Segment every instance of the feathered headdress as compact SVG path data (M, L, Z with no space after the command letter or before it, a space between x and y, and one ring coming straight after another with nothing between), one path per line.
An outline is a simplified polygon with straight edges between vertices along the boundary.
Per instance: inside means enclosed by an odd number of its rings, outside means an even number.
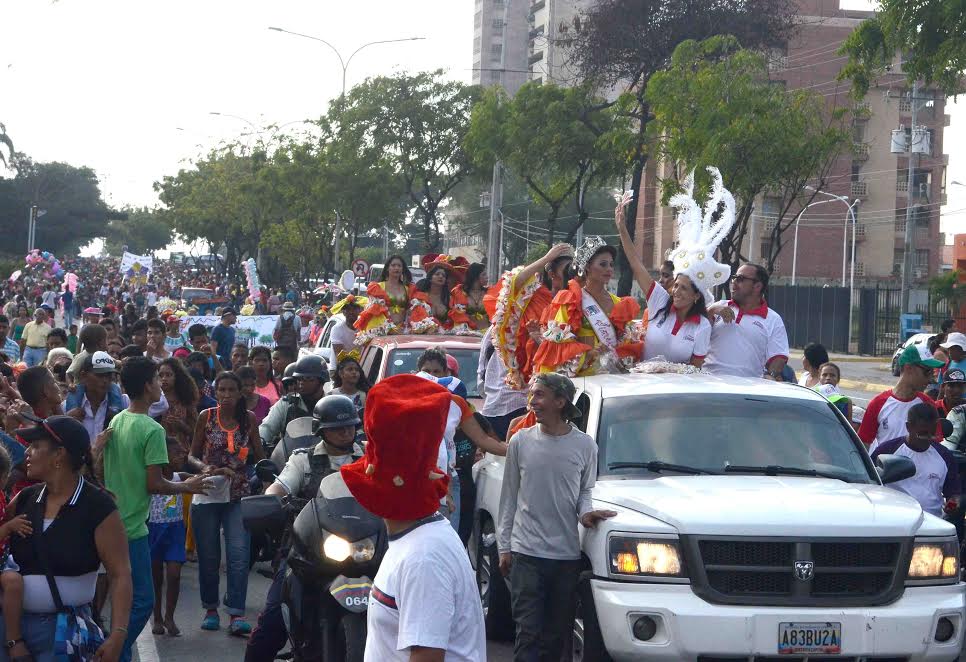
M716 261L714 256L721 241L728 235L735 222L735 200L731 193L724 188L721 175L717 168L707 167L714 180L711 193L703 211L693 197L694 183L694 170L684 182L685 192L672 196L669 205L679 210L677 222L679 233L678 245L670 250L669 257L674 265L675 275L686 275L704 296L707 305L714 301L713 288L728 281L732 268Z

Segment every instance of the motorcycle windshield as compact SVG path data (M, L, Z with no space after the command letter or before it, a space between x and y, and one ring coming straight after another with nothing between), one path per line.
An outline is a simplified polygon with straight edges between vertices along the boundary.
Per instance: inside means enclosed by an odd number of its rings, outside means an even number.
M271 457L272 461L279 467L284 467L292 453L296 450L315 446L320 440L312 431L312 416L296 418L287 424L285 433L281 441L273 450Z

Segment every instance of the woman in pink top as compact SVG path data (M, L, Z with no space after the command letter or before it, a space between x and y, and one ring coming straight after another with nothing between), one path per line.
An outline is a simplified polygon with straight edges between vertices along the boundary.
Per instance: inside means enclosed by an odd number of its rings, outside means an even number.
M280 383L273 377L272 370L271 350L265 346L254 346L249 353L250 364L255 372L255 393L266 398L270 406L279 400L284 391Z

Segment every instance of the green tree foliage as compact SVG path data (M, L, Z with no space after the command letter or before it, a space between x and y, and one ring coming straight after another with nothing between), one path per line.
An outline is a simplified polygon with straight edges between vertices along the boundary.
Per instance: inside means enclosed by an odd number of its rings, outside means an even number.
M735 227L720 246L721 259L734 268L747 257L740 254L757 198L764 194L781 199L780 210L770 235L771 250L762 257L771 272L785 241L784 234L794 226L796 211L818 194L805 188L810 181L823 182L836 157L850 145L842 113L828 111L821 96L805 90L787 92L769 81L766 58L762 54L740 49L734 37L714 37L702 42L688 40L677 47L669 67L650 78L646 99L656 116L650 130L659 140L664 158L681 166L680 170L714 165L720 169L726 186L735 196L738 206ZM674 192L678 182L665 182L667 194Z
M843 45L839 53L850 57L839 78L852 80L855 93L863 97L877 77L895 58L896 53L902 53L902 69L909 81L922 80L928 85L935 85L948 94L957 94L963 91L962 78L966 69L966 7L962 0L879 0L877 15L860 23Z
M958 315L962 307L966 302L966 283L963 282L966 276L962 271L954 270L934 277L930 280L929 287L933 299L941 302L945 309L944 314L954 317Z
M2 251L20 254L26 251L26 232L29 209L32 204L47 212L37 220L35 246L59 256L74 253L93 239L104 235L112 212L102 198L95 172L87 167L76 167L62 162L36 163L22 155L14 154L13 164L17 172L13 178L0 180L0 228L10 237L24 238L22 245L7 245Z
M104 249L109 255L120 256L125 245L128 251L137 254L147 254L164 248L172 241L172 230L159 216L155 210L146 207L121 209L116 218L109 221L104 241Z
M649 157L650 133L646 128L653 116L646 92L651 76L667 67L678 44L688 39L701 40L720 34L734 35L745 48L754 49L784 46L794 27L797 4L796 0L597 0L580 13L568 29L562 46L567 46L572 66L584 80L606 89L615 87L628 90L634 99L628 112L637 130L633 149L630 156L631 190L640 191L645 166ZM623 295L630 294L633 276L621 253L621 275L618 292ZM636 197L627 212L628 218L636 218L638 201ZM632 223L629 228L633 236L635 229Z
M471 172L471 166L463 145L469 122L470 109L480 95L480 88L444 80L442 71L372 78L353 88L329 112L322 125L334 136L338 136L357 149L360 160L369 163L385 162L391 169L406 199L409 212L420 222L426 252L438 249L440 242L440 206L455 186Z
M531 82L524 85L511 100L500 87L487 89L481 102L474 108L466 143L467 149L481 169L491 168L498 159L515 175L525 182L533 198L549 208L546 230L548 244L553 244L561 209L567 201L573 200L578 216L567 237L569 241L589 215L586 196L589 188L613 183L623 171L634 142L626 114L620 112L621 106L611 107L593 94L587 86L567 87Z

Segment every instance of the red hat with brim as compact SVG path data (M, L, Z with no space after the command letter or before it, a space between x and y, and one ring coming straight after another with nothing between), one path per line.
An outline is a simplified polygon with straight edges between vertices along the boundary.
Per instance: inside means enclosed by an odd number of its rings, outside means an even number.
M428 275L433 268L437 267L441 267L454 276L456 280L462 283L469 266L468 260L462 256L454 257L443 254L426 254L421 259L421 265Z
M367 440L365 455L354 463L341 467L342 476L350 492L365 509L380 517L397 520L416 520L433 514L448 491L449 481L447 468L436 466L452 398L449 390L432 381L413 375L398 375L379 382L367 393L364 424Z

